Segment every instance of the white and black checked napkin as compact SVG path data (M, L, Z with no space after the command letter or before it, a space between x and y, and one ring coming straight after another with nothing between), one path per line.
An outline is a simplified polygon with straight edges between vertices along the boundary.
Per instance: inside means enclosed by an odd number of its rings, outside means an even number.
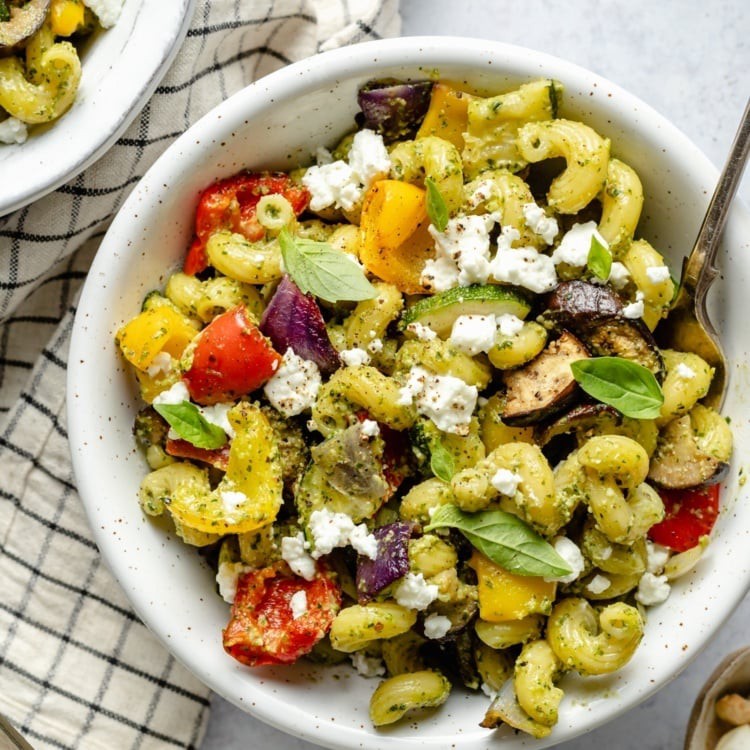
M77 294L108 223L139 178L175 137L220 101L258 77L319 50L399 33L398 0L198 0L192 24L175 62L133 125L99 162L53 194L0 220L0 712L10 719L34 747L85 750L139 750L199 747L210 707L210 691L175 661L136 617L101 560L76 493L67 442L65 400L66 363Z

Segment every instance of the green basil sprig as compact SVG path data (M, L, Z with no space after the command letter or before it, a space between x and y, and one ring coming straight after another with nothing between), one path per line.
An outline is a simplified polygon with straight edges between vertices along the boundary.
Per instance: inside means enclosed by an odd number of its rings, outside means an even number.
M664 400L664 395L653 373L647 368L633 361L619 357L600 357L575 361L571 365L573 376L584 391L599 401L614 407L625 416L638 419L653 419L658 417Z
M169 424L172 429L183 439L189 442L196 447L210 450L219 448L226 444L227 436L223 429L218 426L207 421L195 405L187 401L176 404L155 404L154 408Z
M426 208L429 219L438 231L442 232L446 229L449 218L449 212L446 203L433 178L428 177L425 179L426 195Z
M310 294L329 302L334 303L342 300L355 301L370 299L376 296L376 290L366 277L362 268L352 257L343 252L335 250L330 244L293 236L287 229L283 229L278 237L286 271L303 293Z
M499 510L466 513L454 505L448 504L437 507L424 531L429 531L437 528L452 527L460 531L475 548L502 568L519 575L555 578L565 576L572 572L569 566L547 541L516 516Z
M453 455L447 449L440 440L432 440L430 446L430 467L434 475L445 482L450 482L455 472L455 463Z
M599 241L595 235L592 235L590 248L587 258L587 265L590 271L598 278L603 281L607 281L611 273L612 259L612 253Z

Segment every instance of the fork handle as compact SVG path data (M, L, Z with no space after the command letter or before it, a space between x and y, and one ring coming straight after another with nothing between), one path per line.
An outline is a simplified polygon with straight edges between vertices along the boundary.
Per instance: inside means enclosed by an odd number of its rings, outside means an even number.
M680 292L699 301L703 299L717 273L714 262L731 203L737 191L746 163L750 149L750 100L748 100L744 113L724 167L692 250L684 265L680 288Z

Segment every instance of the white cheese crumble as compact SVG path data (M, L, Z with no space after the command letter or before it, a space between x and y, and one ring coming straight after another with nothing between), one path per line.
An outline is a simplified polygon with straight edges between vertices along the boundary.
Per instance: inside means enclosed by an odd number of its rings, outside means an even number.
M350 658L355 669L360 675L369 678L383 676L386 672L385 666L380 658L367 656L365 652L356 651L350 654Z
M120 16L124 0L84 0L84 4L94 12L103 28L110 28L116 24Z
M504 495L511 497L515 495L519 484L523 481L520 475L504 468L500 468L495 472L490 481L491 485L499 492Z
M298 532L295 536L283 537L281 540L281 554L282 558L289 566L293 572L309 581L315 577L316 571L315 559L307 552L310 544L306 541L303 532Z
M363 435L369 438L378 436L380 433L380 428L377 422L373 420L366 419L362 422L360 427L362 435Z
M670 586L665 575L661 575L657 576L650 572L646 572L641 576L635 598L639 602L645 606L653 606L662 603L669 597L671 590Z
M210 406L198 407L202 415L206 421L221 428L226 433L228 437L233 438L235 435L235 431L230 422L227 415L230 409L234 407L234 403L224 402L215 404Z
M496 281L517 285L539 294L550 291L556 286L558 281L557 276L552 258L538 252L532 247L509 248L499 246L497 254L491 263L491 274Z
M614 261L611 265L610 273L607 281L616 289L623 289L627 284L630 278L630 274L626 266L622 263L618 261Z
M447 634L451 627L451 622L449 618L445 616L432 613L424 620L424 634L429 639L438 639L442 638Z
M371 354L376 354L380 353L383 349L384 345L382 339L374 338L367 346L367 351Z
M235 599L238 579L242 573L251 569L241 562L223 562L219 565L216 576L216 579L221 597L228 603L233 603Z
M367 526L363 523L356 526L348 515L323 509L314 511L310 516L308 527L313 538L314 546L312 557L316 559L331 552L335 548L350 545L359 553L372 559L377 557L377 539L368 531Z
M155 378L161 374L166 374L170 369L172 362L172 358L168 352L161 351L152 359L151 364L147 367L146 371L150 378Z
M665 265L661 265L659 266L651 266L646 269L646 274L650 282L655 284L663 282L671 278L670 269Z
M611 585L611 581L604 575L596 574L586 586L586 589L593 594L597 595L607 590Z
M511 337L517 335L523 329L524 321L513 314L503 314L496 317L497 329L504 336Z
M569 584L579 578L585 567L585 561L580 549L572 540L565 536L557 536L552 541L552 545L555 550L571 569L572 572L568 575L554 578L545 578L544 580L549 582L556 581L565 584Z
M540 236L544 240L547 245L553 244L555 236L558 234L559 229L557 221L554 217L548 217L542 208L534 202L530 202L521 206L526 224L532 232Z
M0 122L0 143L11 145L12 144L22 144L28 139L28 129L26 123L14 117L10 117Z
M438 586L434 584L429 584L425 581L422 573L415 574L411 573L407 573L394 589L394 597L398 604L410 609L423 610L427 608L438 596Z
M371 360L370 356L364 349L358 348L353 348L351 349L343 350L338 353L346 366L351 366L351 367L369 364Z
M264 386L264 392L270 403L286 417L296 416L313 405L322 382L319 370L315 362L298 357L291 347L286 350L279 368Z
M696 377L695 371L683 362L679 362L675 369L676 375L680 378L688 380Z
M190 395L184 382L180 379L168 389L159 393L153 400L152 405L158 405L162 404L169 405L176 405L190 400Z
M647 568L648 572L657 575L662 573L671 555L669 548L650 541L646 541L647 557Z
M435 241L436 257L426 262L421 277L421 283L427 288L436 292L445 291L456 286L466 286L486 283L490 270L490 233L498 218L496 214L460 216L449 220L443 233L430 224L428 230Z
M639 290L636 294L636 298L634 302L624 306L622 312L623 316L629 319L638 319L642 317L645 311L644 304L644 294Z
M599 243L608 250L609 244L598 231L596 222L590 221L585 223L576 223L571 228L562 238L559 245L552 254L552 259L555 264L565 263L571 266L582 267L587 265L588 257L591 248L592 238L596 238Z
M414 335L419 341L429 341L437 338L437 333L428 326L422 324L417 322L412 322L407 325L406 330Z
M308 612L308 605L306 592L303 590L299 590L292 595L289 602L293 618L295 621Z
M488 352L494 345L497 329L497 323L494 315L461 315L454 322L449 339L450 343L463 352L473 357L481 352Z
M415 402L418 413L430 418L441 431L467 436L469 430L469 426L479 393L475 386L469 386L461 379L451 376L438 376L419 366L412 366L406 385L399 390L398 405L409 405Z
M332 206L348 211L353 209L361 200L364 192L374 181L386 177L390 169L390 159L381 136L366 128L355 135L348 155L349 163L342 160L330 161L330 155L326 158L327 152L318 154L323 156L323 163L308 168L302 178L302 182L311 194L310 208L315 212Z
M475 187L472 193L467 197L467 204L471 210L478 208L483 203L493 197L495 190L495 185L494 181L490 179L481 180Z
M234 517L240 507L249 503L249 499L243 492L237 491L223 490L220 495L225 511L225 517L230 523L235 522Z

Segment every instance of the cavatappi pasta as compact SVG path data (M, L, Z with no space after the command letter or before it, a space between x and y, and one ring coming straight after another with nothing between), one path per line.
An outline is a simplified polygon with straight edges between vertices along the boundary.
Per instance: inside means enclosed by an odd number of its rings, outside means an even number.
M0 144L22 143L27 139L27 126L51 122L59 118L69 109L76 97L82 74L78 50L82 41L99 27L106 28L114 24L119 16L122 0L0 0Z
M186 545L217 548L217 588L233 609L223 637L225 651L249 666L291 663L302 657L333 665L349 658L361 675L380 678L369 713L375 726L392 724L413 710L437 709L454 689L483 690L493 698L482 726L509 725L538 737L548 736L565 706L565 674L602 675L623 667L637 650L651 607L666 601L672 581L698 564L718 509L718 484L730 461L733 440L725 419L704 403L714 371L697 353L658 349L651 332L668 313L676 285L661 253L636 233L644 195L638 176L604 134L561 115L562 85L543 79L485 98L445 83L370 83L362 89L363 124L312 166L286 173L241 173L206 187L197 207L195 235L184 264L116 335L122 354L134 368L145 406L136 418L135 434L150 467L139 492L145 514L169 516ZM581 363L621 395L615 401L576 374ZM628 385L634 372L648 384L639 397ZM536 563L523 557L518 535L537 551ZM379 102L380 119L370 119L368 96Z

